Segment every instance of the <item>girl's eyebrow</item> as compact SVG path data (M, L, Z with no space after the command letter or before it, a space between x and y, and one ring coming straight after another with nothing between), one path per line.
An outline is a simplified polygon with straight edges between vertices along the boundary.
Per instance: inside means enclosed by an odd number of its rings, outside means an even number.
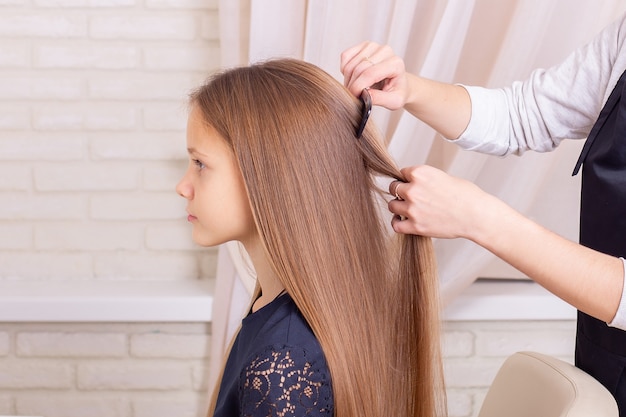
M188 153L191 154L195 154L203 156L207 156L207 154L205 154L199 151L192 147L188 147L187 150Z

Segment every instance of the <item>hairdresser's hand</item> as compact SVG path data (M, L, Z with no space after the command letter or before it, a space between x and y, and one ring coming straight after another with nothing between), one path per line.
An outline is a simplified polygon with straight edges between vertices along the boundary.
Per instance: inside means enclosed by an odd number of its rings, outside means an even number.
M379 44L367 41L346 50L341 54L341 71L344 76L344 84L355 96L359 95L364 88L369 88L373 104L385 107L391 110L402 108L408 100L409 90L409 83L403 60L395 54L389 46Z
M469 181L451 176L440 170L430 166L424 165L401 169L407 181L406 183L395 181L391 183L389 189L392 196L399 196L402 200L394 199L388 205L390 211L396 215L392 220L392 227L397 233L416 234L439 238L456 238L460 237L475 240L488 233L492 233L504 206L508 207L501 201L483 191L477 186Z

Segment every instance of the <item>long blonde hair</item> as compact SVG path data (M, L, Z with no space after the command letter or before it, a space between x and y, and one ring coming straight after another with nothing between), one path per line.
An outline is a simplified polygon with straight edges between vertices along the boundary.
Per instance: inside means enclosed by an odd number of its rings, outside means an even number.
M400 250L393 244L379 212L381 192L376 188L375 176L403 179L383 145L382 139L370 120L361 139L355 138L355 130L361 119L361 104L340 83L318 67L300 60L276 59L219 73L191 95L191 104L201 110L205 119L231 146L241 168L258 230L275 273L311 327L321 345L330 369L336 416L408 416L431 417L445 414L440 352L437 283L433 251L430 239L419 236L403 236Z

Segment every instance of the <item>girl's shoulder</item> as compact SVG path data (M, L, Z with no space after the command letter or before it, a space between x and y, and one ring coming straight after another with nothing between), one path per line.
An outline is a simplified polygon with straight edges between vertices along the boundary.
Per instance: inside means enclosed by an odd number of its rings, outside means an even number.
M307 346L279 345L266 346L258 351L251 359L240 375L240 393L243 415L248 416L333 416L333 399L330 373L321 350L314 348L310 350Z
M289 295L284 294L257 312L253 313L244 320L241 330L242 337L248 339L246 345L262 348L266 346L281 345L301 346L312 352L317 351L321 352L321 347L307 321Z
M239 395L244 416L329 416L333 415L333 402L330 372L320 344L307 322L289 296L285 295L276 300L265 313L270 313L256 335L255 340L243 365L239 379Z
M285 294L273 302L276 305L270 306L272 314L267 314L262 324L255 329L249 329L244 325L240 331L250 338L242 346L246 346L248 351L245 357L244 365L248 368L257 368L267 363L273 366L279 364L283 367L300 365L304 368L313 366L322 370L328 369L321 345L306 320L289 295ZM247 334L249 330L251 334Z

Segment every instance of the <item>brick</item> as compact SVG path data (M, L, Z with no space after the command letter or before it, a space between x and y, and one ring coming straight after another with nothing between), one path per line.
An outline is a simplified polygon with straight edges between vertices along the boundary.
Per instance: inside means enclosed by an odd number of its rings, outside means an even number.
M119 363L115 362L105 363L85 363L78 365L77 374L77 387L82 390L111 390L115 391L138 390L188 390L191 386L190 371L184 362L177 364L167 364L162 362L146 363Z
M210 47L202 47L175 46L171 47L150 47L144 49L145 68L153 70L176 70L199 71L205 72L214 66L216 62L219 62L220 54L218 46Z
M96 43L92 43L84 46L76 46L52 45L40 46L35 48L35 66L43 68L98 69L130 69L137 68L140 56L140 52L139 48L132 46L116 46L100 45Z
M62 223L35 225L35 249L54 250L92 251L113 250L136 250L141 249L143 230L141 225L83 223L72 222L74 223Z
M447 390L447 395L448 417L468 417L472 416L473 406L473 396L467 392L463 390Z
M16 104L12 104L10 105L0 105L0 129L5 130L25 130L31 128L31 112L28 106ZM1 62L0 66L2 66Z
M72 367L67 364L53 364L45 362L39 362L22 361L16 362L0 365L2 372L0 372L0 389L70 389L73 385L73 376Z
M126 6L134 6L138 3L136 0L89 0L89 7L103 7L110 8Z
M216 277L216 273L218 253L218 248L205 248L201 251L200 258L200 278L204 278L213 279Z
M194 16L186 15L159 15L146 14L142 15L125 15L95 16L91 17L89 25L89 32L90 36L96 39L121 39L144 40L165 40L169 41L178 40L190 40L194 39L196 31L196 21Z
M209 368L208 363L200 365L196 365L192 367L193 389L197 391L208 392L209 388L208 383Z
M473 398L474 411L474 415L477 416L483 403L486 396L489 388L487 387L485 388L472 390Z
M200 31L202 39L217 41L220 39L219 28L219 17L218 13L207 13L201 17L201 24Z
M27 5L28 2L29 4L29 0L0 0L0 6L22 6Z
M80 15L66 16L59 14L33 14L3 13L0 17L0 37L23 37L70 38L83 37L87 35L87 21L86 17Z
M0 100L13 100L20 99L31 100L35 99L50 100L72 100L81 98L84 93L83 81L79 79L56 78L52 76L47 79L43 79L34 77L29 78L8 76L5 76L0 79Z
M91 140L91 155L93 159L138 160L177 160L175 161L188 160L185 142L183 135L173 134L161 134L157 133L145 134L138 133L130 134L112 133L104 137L96 136Z
M24 164L4 163L0 165L0 192L5 191L22 191L31 190L33 181L32 169Z
M31 54L30 47L24 44L18 45L13 43L10 45L0 45L0 67L4 69L11 68L23 68L31 66Z
M40 107L34 111L33 124L36 129L45 130L96 130L100 131L105 130L130 130L136 127L136 110L132 107L117 104L111 105L64 105L54 104L56 105Z
M145 4L147 8L164 9L194 9L217 10L218 6L218 0L146 0Z
M89 254L74 254L30 252L6 252L0 252L0 278L5 279L46 280L61 280L84 279L93 277L93 269L92 256Z
M186 130L188 112L186 103L180 102L172 102L174 103L158 104L153 104L145 108L143 112L144 126L147 130L167 130L183 132ZM183 137L184 133L180 135Z
M144 193L95 195L91 196L90 215L92 219L117 220L157 220L182 219L186 218L186 214L185 210L186 202L174 193L148 192Z
M559 330L536 330L512 331L482 331L476 332L477 336L476 343L476 351L477 355L488 357L507 357L515 352L525 350L536 351L555 356L570 356L574 353L575 335L573 331Z
M148 226L146 229L146 248L153 250L197 250L201 248L193 242L191 235L191 229L190 225L183 221L179 221L174 224L163 224Z
M207 397L207 393L203 393L203 395L199 395L195 398L191 398L183 400L153 400L144 400L138 399L133 401L133 416L136 417L196 417L205 415L208 405L208 401L202 397Z
M129 405L126 399L113 398L81 397L75 395L69 398L65 398L60 394L55 393L54 395L31 395L18 396L16 403L16 409L20 415L54 417L129 417L128 409Z
M210 338L208 335L184 334L133 334L130 340L130 354L137 357L162 358L177 358L181 359L200 358L208 358Z
M442 349L444 357L468 357L472 355L474 351L474 337L471 332L455 331L447 331L443 333Z
M0 224L0 250L11 250L28 249L33 247L33 230L31 224L10 223Z
M10 338L9 334L5 332L1 332L0 335L0 356L7 356L9 353L11 348L10 343Z
M83 8L87 7L100 8L112 8L133 6L136 4L136 0L35 0L35 6L43 8Z
M64 161L82 159L86 152L86 148L84 143L82 137L74 136L70 134L48 133L12 133L8 135L0 133L0 159L5 161L9 160L18 161L26 160L47 161Z
M33 333L23 332L17 334L16 347L17 356L26 357L123 357L127 355L127 340L125 334L113 333L69 333L47 332Z
M24 193L6 193L0 193L0 201L10 201L10 204L0 204L0 220L30 220L35 219L39 220L48 219L53 220L72 219L78 219L85 218L87 211L87 202L84 196L78 195L32 195Z
M142 185L144 190L153 191L163 191L170 192L175 189L177 184L183 177L188 164L187 161L180 160L166 165L161 164L153 166L148 166L144 164Z
M149 253L129 253L101 254L95 256L94 272L97 278L104 279L164 280L168 281L190 279L197 279L199 275L197 258L192 254L182 252L180 253L161 252Z
M109 76L91 79L88 85L88 96L93 99L118 100L171 100L183 103L186 101L188 94L197 84L192 78L183 74L175 74L145 74L140 76L134 75L129 75L124 77L114 76Z
M448 358L444 364L444 370L446 385L449 388L489 387L494 379L497 372L506 358L491 359L473 358L455 358L457 359Z
M75 165L64 164L40 165L35 167L34 172L35 189L39 191L90 191L125 190L129 191L139 189L141 177L141 168L138 166L102 163L80 163Z

